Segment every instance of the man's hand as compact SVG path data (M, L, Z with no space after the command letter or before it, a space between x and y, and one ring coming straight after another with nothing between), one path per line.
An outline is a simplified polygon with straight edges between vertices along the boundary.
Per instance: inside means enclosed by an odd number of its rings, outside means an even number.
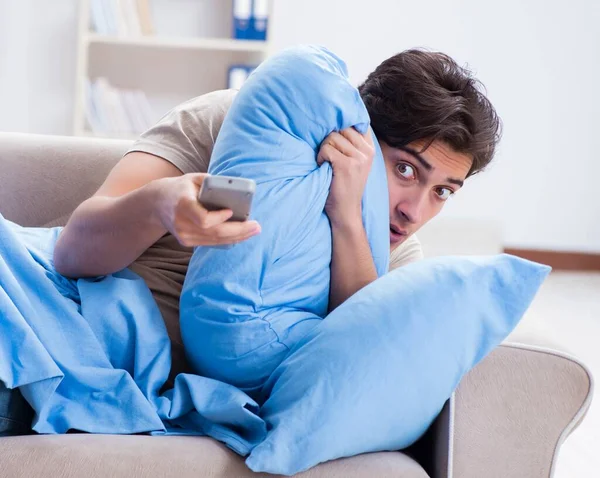
M93 196L82 203L73 213L58 239L54 252L54 265L59 273L69 277L89 277L111 274L128 266L153 244L168 232L172 233L182 245L189 246L224 244L239 242L261 232L257 222L225 222L232 214L228 211L209 212L199 204L197 196L205 174L184 174L172 164L162 158L141 152L133 152L128 154L113 168L103 184Z
M368 240L362 221L362 197L373 160L375 150L370 134L363 135L352 128L330 134L322 144L317 159L319 165L326 161L331 163L333 170L333 178L325 208L331 224L333 245L331 268L331 280L329 309L333 310L359 290L376 279L377 275Z
M330 163L333 169L333 178L325 208L332 225L345 225L355 223L359 220L362 224L362 210L361 203L364 190L371 167L375 151L370 132L363 135L353 128L348 128L339 133L335 132L331 133L323 142L317 157L317 161L320 166L326 161Z
M208 175L199 173L190 173L178 177L164 178L154 181L158 194L157 206L159 219L164 228L168 230L182 245L189 247L239 243L259 233L261 229L257 221L233 222L226 222L232 215L232 211L227 209L219 211L207 211L198 201L198 196L203 180Z

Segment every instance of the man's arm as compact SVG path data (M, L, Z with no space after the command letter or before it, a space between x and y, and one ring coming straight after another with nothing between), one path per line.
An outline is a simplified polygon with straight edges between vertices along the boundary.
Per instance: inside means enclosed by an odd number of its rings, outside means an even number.
M242 241L259 232L259 226L253 220L242 223L225 222L231 215L231 211L219 211L209 212L202 208L196 199L204 174L182 174L180 170L164 159L146 153L134 152L128 154L116 165L95 195L81 204L75 211L58 239L54 253L54 262L57 271L65 276L76 277L93 276L110 274L127 267L164 234L169 231L185 246L223 244Z
M374 148L370 134L362 135L352 128L350 128L339 133L334 132L326 138L322 145L317 158L318 165L326 161L332 165L333 177L325 209L331 223L333 244L332 249L330 300L329 309L333 310L355 293L378 278L367 236L362 223L362 197L373 159Z
M109 274L126 267L166 232L157 215L158 189L153 182L162 178L182 176L182 174L176 167L161 158L141 153L133 153L127 155L116 165L95 195L85 201L75 210L59 238L54 251L54 260L57 271L66 276L77 277Z
M377 279L377 274L366 232L361 220L353 224L339 225L332 225L333 247L331 270L331 280L329 309L333 310L356 292Z

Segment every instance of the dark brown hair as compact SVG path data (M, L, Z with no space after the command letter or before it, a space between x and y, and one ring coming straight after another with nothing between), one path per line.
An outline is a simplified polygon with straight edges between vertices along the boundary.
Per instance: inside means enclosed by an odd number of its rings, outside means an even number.
M471 71L458 65L452 58L442 53L412 48L383 61L358 89L370 115L373 130L378 138L393 147L403 147L416 140L427 140L425 150L434 140L441 140L450 146L454 151L471 156L474 160L468 176L481 171L490 163L501 135L501 122L493 106L487 98L482 84L472 75Z

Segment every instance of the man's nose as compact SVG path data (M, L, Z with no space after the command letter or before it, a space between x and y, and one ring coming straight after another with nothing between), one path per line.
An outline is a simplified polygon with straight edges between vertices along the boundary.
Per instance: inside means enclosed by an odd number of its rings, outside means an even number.
M419 224L423 221L426 203L427 194L426 191L418 191L397 204L396 211L406 222L413 224Z

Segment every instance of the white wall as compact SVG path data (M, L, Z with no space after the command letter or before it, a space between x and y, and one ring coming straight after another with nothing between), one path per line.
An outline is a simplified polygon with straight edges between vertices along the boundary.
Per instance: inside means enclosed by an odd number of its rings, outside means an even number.
M595 183L600 176L600 162L595 145L600 126L600 27L600 4L594 0L572 0L566 3L558 0L505 0L501 2L482 2L478 0L432 0L428 1L372 0L368 2L353 2L346 0L276 0L272 32L275 49L299 43L322 43L347 60L353 82L358 83L383 59L405 48L423 46L440 50L471 66L485 85L504 122L505 134L495 163L488 172L469 181L464 190L454 198L443 213L446 218L494 220L501 224L505 244L516 247L600 252L600 201ZM0 0L0 130L70 134L76 39L76 0Z
M0 130L30 132L53 134L65 134L71 131L75 74L76 44L76 10L77 0L0 0Z
M468 63L487 87L490 96L504 122L504 136L496 162L487 173L471 180L460 194L454 198L443 213L445 217L492 218L501 223L505 244L515 247L595 251L600 253L600 199L596 185L600 174L600 156L595 143L600 130L600 3L594 0L506 0L494 2L475 0L392 1L376 0L361 2L362 8L348 9L348 1L305 0L301 2L276 2L274 37L278 47L306 41L322 43L347 60L353 81L359 83L382 60L404 49L416 46L428 47L446 52L463 64Z

